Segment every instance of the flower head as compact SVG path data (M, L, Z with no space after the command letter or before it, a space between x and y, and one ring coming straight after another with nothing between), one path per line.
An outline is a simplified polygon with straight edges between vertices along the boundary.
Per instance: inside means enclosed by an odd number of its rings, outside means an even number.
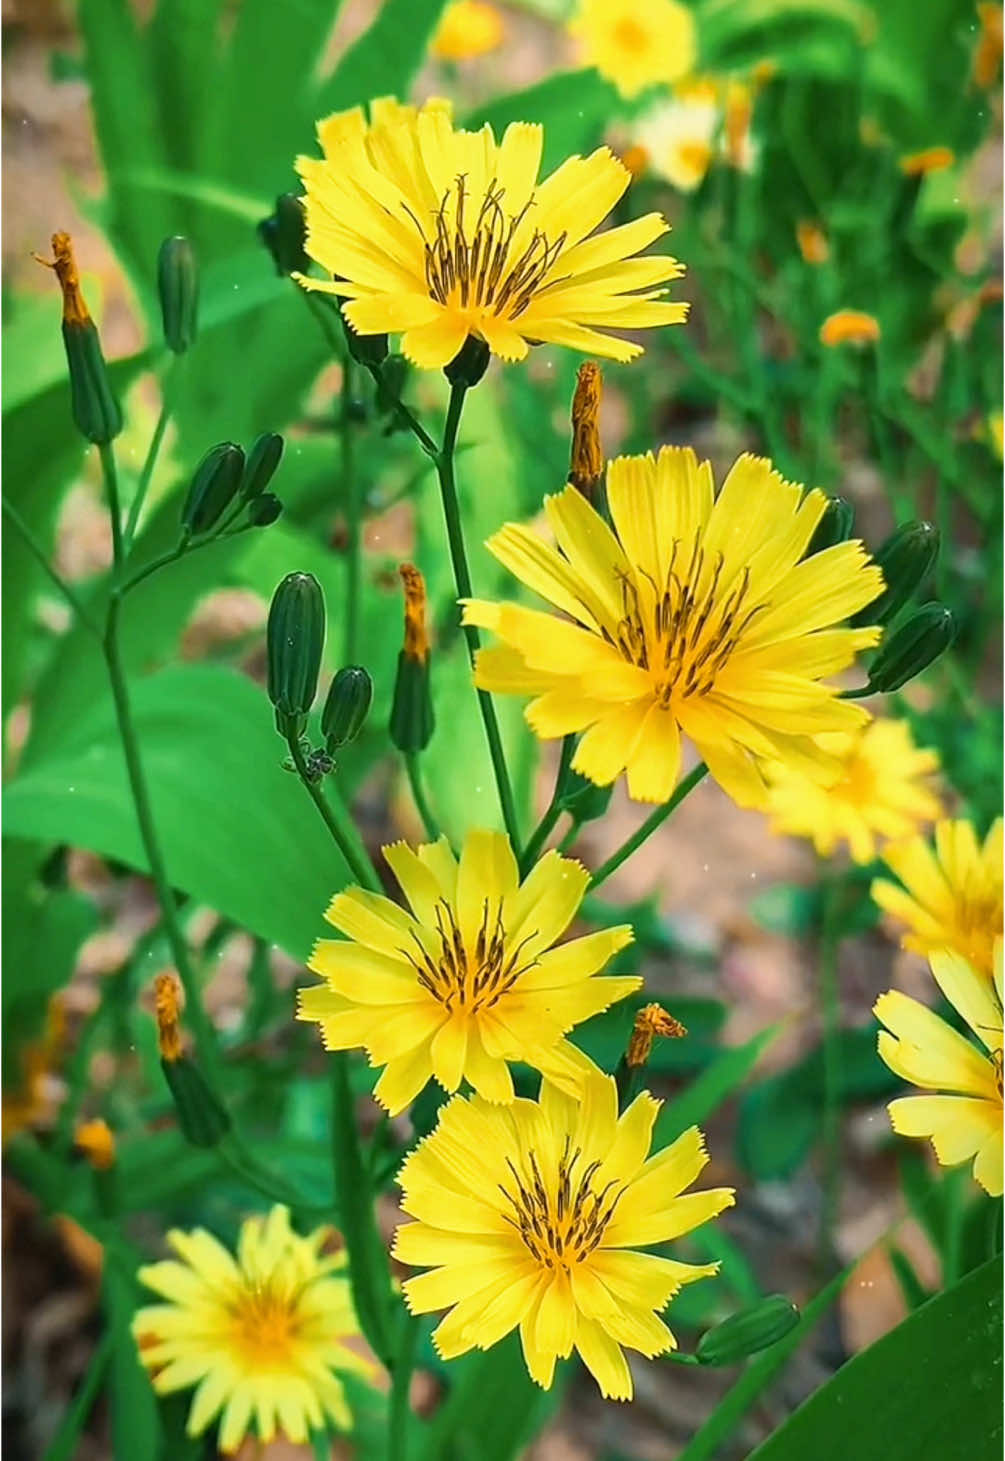
M673 83L692 71L697 55L697 37L692 12L677 0L582 0L569 28L578 41L583 64L595 66L601 75L613 82L623 97L632 98L651 85Z
M929 783L939 764L936 752L915 747L909 725L903 720L877 719L851 733L841 732L821 736L818 743L840 763L837 775L823 784L799 770L781 765L766 768L769 784L768 806L774 833L809 837L820 856L832 856L841 841L847 843L852 860L863 865L876 857L878 840L909 837L923 825L937 819L942 808Z
M639 977L592 977L633 937L629 926L608 928L554 947L575 916L590 878L582 864L549 851L522 882L508 839L497 831L469 831L458 864L445 838L413 850L401 841L383 852L411 908L408 912L384 897L354 887L335 895L326 917L348 941L320 940L308 964L326 983L300 991L298 1018L319 1021L327 1049L367 1048L371 1064L385 1066L373 1094L393 1114L404 1109L433 1076L450 1093L465 1079L490 1102L510 1102L515 1092L506 1061L522 1060L576 1088L592 1063L563 1038L569 1029L641 987Z
M551 1385L556 1360L576 1349L608 1398L631 1399L633 1383L621 1345L651 1356L675 1347L675 1338L658 1315L682 1285L716 1273L718 1264L692 1265L631 1249L664 1243L699 1226L734 1203L733 1190L721 1188L681 1195L708 1161L701 1133L693 1126L666 1149L648 1157L654 1121L661 1103L644 1091L619 1118L614 1080L598 1073L587 1081L578 1102L544 1081L538 1102L520 1098L508 1107L492 1107L479 1098L456 1097L441 1111L437 1128L407 1158L399 1174L403 1210L417 1221L398 1227L393 1252L403 1262L432 1268L403 1285L409 1309L419 1313L451 1308L432 1335L439 1353L447 1360L473 1348L488 1349L518 1325L529 1374L543 1388Z
M1003 930L1003 821L996 819L981 846L971 822L964 820L942 820L936 825L934 849L920 836L886 847L882 858L903 886L882 878L874 881L870 893L879 906L908 927L902 939L904 947L927 956L942 948L960 955L988 977L992 971L995 945Z
M843 309L832 314L822 323L819 333L820 342L826 347L834 348L844 344L862 345L878 342L881 333L879 324L875 317L867 313L851 309Z
M641 347L606 332L683 322L687 305L663 301L666 282L682 275L682 266L667 256L632 257L669 229L661 215L652 214L589 238L627 188L631 174L606 148L566 160L546 181L538 182L544 132L539 125L512 123L498 144L489 125L476 132L455 130L445 102L429 102L418 111L387 99L373 102L369 124L360 108L330 117L317 127L324 158L297 161L306 191L307 253L332 276L330 280L299 278L302 285L345 297L344 317L358 334L401 333L404 353L417 366L440 369L454 359L470 334L484 340L491 352L507 360L523 360L531 342L550 342L626 361L641 353Z
M502 18L497 8L483 0L452 0L445 10L431 44L431 53L440 60L459 61L475 58L495 50L503 40L505 29Z
M1002 1133L1003 1129L1002 1072L1003 1029L1001 944L999 940L993 983L958 955L943 951L932 955L931 970L944 996L964 1020L984 1050L980 1049L923 1004L896 990L879 997L873 1011L886 1028L878 1037L879 1054L895 1074L926 1091L939 1093L895 1099L888 1107L894 1131L905 1136L931 1138L939 1162L948 1166L974 1159L973 1175L991 1196L1003 1195Z
M644 150L649 169L681 192L694 191L703 180L715 156L717 140L722 126L722 114L719 102L719 88L710 80L695 80L682 83L675 89L672 99L662 101L643 116L634 129L633 141Z
M764 804L764 760L829 769L834 763L812 738L822 732L854 729L868 717L821 679L850 665L856 652L877 642L879 629L835 627L879 593L883 577L855 540L803 558L826 505L824 494L784 481L766 460L741 455L716 498L710 466L688 449L663 448L657 456L618 458L608 466L607 493L614 530L572 488L545 500L557 549L523 526L509 524L489 541L490 551L523 581L569 617L565 620L511 603L467 602L464 619L496 632L503 644L480 652L475 679L483 689L534 695L525 715L532 729L544 739L584 732L572 762L575 771L603 786L627 769L629 796L647 802L666 802L679 778L682 733L690 738L720 784L742 805Z
M160 1395L197 1385L188 1420L188 1434L197 1436L220 1415L219 1447L232 1454L255 1424L260 1441L269 1442L280 1429L292 1442L306 1442L310 1428L322 1428L327 1418L346 1429L352 1421L337 1370L373 1375L373 1365L347 1346L344 1340L358 1332L348 1281L334 1274L345 1264L344 1254L322 1256L321 1249L331 1231L322 1227L306 1238L292 1232L287 1209L277 1205L266 1218L255 1217L243 1222L234 1255L206 1230L170 1231L167 1241L179 1257L140 1268L139 1279L166 1302L138 1310L132 1325L142 1362L151 1371L154 1388Z

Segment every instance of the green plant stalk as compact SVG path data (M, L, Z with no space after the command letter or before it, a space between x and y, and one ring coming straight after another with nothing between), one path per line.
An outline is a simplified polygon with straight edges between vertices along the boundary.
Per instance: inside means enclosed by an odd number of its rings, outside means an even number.
M679 783L670 799L652 813L635 833L605 862L594 872L588 885L588 891L593 891L611 876L662 824L701 781L707 773L708 769L704 762L700 763Z
M405 766L413 799L422 821L427 836L434 841L440 837L440 829L429 805L422 779L419 752L406 752L404 756Z
M563 739L560 761L551 800L529 840L520 859L520 872L525 877L534 864L548 837L559 819L562 810L559 801L575 747L575 737L566 735Z
M385 384L382 366L368 365L367 368L378 388L378 399L390 400L402 425L406 427L416 438L425 453L434 463L438 462L440 451L435 442L412 411L398 397L392 397Z
M362 539L360 479L355 469L353 427L350 411L355 380L354 363L347 351L342 366L342 381L340 393L339 437L342 486L345 496L348 539L347 550L346 611L343 660L344 664L353 664L357 662L361 592Z
M287 742L298 776L311 797L340 852L357 882L372 891L382 892L382 885L340 797L337 793L335 809L324 795L318 782L311 780L301 748L295 737L288 737Z
M43 1461L71 1461L77 1453L77 1445L87 1423L90 1413L101 1387L113 1353L114 1343L111 1333L106 1331L92 1354L86 1373L67 1410L56 1434L44 1453Z
M824 887L818 954L823 1056L823 1108L821 1138L823 1196L819 1240L819 1257L821 1272L826 1273L832 1268L835 1260L834 1236L840 1199L841 1165L840 1055L840 1002L837 977L837 966L840 941L839 926L840 883L831 880Z
M436 460L449 547L458 599L472 598L472 585L465 547L454 473L454 455L467 386L460 381L452 385L444 432L443 443ZM493 701L488 691L476 689L505 826L515 851L519 852L520 836L512 790ZM472 669L481 643L476 625L463 625Z
M161 407L134 496L130 505L124 533L124 548L126 552L130 550L167 427L173 408L181 357L173 356L162 386Z
M116 576L121 570L125 555L117 471L113 449L110 442L99 446L103 478L112 530L113 554Z
M582 825L581 821L573 820L571 824L560 840L557 846L557 851L564 856L574 845L579 835Z
M410 1415L409 1394L419 1334L419 1320L405 1311L402 1318L399 1343L394 1364L388 1414L387 1441L387 1461L407 1461L408 1424Z
M2 509L20 535L27 548L65 599L84 627L100 641L103 635L100 627L74 589L64 581L50 563L47 556L16 508L5 496L2 500Z

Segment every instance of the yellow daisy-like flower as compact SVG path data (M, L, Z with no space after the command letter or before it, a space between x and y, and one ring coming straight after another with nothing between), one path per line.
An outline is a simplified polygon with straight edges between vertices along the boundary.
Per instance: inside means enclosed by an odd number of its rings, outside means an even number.
M501 44L505 31L503 21L498 9L484 0L454 0L446 8L431 44L431 53L439 59L455 61L470 59L489 53Z
M282 1432L293 1442L306 1442L311 1428L321 1428L329 1420L346 1430L352 1422L338 1370L373 1377L376 1368L344 1342L358 1332L348 1280L335 1274L345 1263L344 1254L323 1256L320 1250L332 1231L322 1227L306 1238L292 1232L287 1209L276 1205L267 1217L253 1217L242 1224L234 1255L206 1230L168 1232L168 1242L179 1258L141 1267L139 1279L166 1302L139 1309L131 1325L141 1358L159 1395L197 1386L188 1418L188 1435L199 1435L219 1416L219 1446L230 1455L254 1426L262 1443Z
M403 1285L409 1309L418 1314L451 1307L432 1335L439 1354L447 1360L474 1348L488 1349L518 1325L529 1375L545 1389L551 1385L556 1360L576 1349L608 1398L631 1399L632 1379L621 1345L651 1357L675 1347L675 1337L658 1316L682 1285L716 1273L718 1264L692 1265L631 1249L664 1243L692 1230L733 1204L733 1190L721 1188L681 1195L708 1162L701 1133L693 1126L665 1150L648 1157L654 1120L661 1104L644 1091L619 1118L615 1082L599 1073L588 1081L578 1102L544 1081L539 1102L521 1099L504 1108L457 1096L441 1111L438 1126L407 1158L399 1174L404 1211L417 1221L398 1227L392 1252L403 1262L432 1268Z
M563 1037L572 1027L640 988L640 977L592 977L633 938L629 926L608 928L554 947L574 919L590 877L582 864L549 851L522 882L508 838L496 831L470 830L458 863L445 838L413 850L403 842L384 848L384 855L411 909L409 913L385 897L353 887L336 895L325 916L349 941L319 940L308 966L326 983L299 991L298 1018L319 1022L327 1049L366 1048L371 1064L385 1067L373 1093L392 1115L404 1109L433 1076L448 1093L457 1090L463 1078L489 1102L511 1102L515 1093L507 1061L523 1061L576 1090L592 1063Z
M547 179L538 183L543 137L540 125L512 123L498 144L488 124L477 133L454 129L446 102L429 102L418 111L387 99L373 102L369 125L361 108L334 115L317 126L324 159L299 158L297 165L306 189L307 253L333 276L329 281L299 277L302 286L344 296L346 320L359 334L401 333L404 355L421 368L442 368L457 355L470 333L505 360L523 360L531 343L549 342L624 361L640 355L642 347L607 333L683 322L688 306L664 301L665 283L681 276L684 268L669 256L632 257L669 230L665 219L654 213L600 234L593 234L629 185L630 173L606 148L567 160Z
M584 732L572 764L579 773L603 786L627 769L628 792L637 801L665 802L674 790L681 765L681 734L688 736L725 790L741 805L763 806L765 760L826 770L834 764L813 738L823 732L852 730L868 718L862 707L841 699L821 678L848 667L857 651L877 643L879 629L834 627L876 597L884 581L859 542L849 541L803 558L827 502L822 493L787 482L763 459L741 455L716 498L710 463L700 463L692 450L666 447L657 456L627 457L609 463L606 489L614 529L571 488L544 501L557 550L525 526L508 524L487 543L492 553L528 586L568 616L567 621L511 603L467 602L464 620L494 631L504 643L479 653L475 682L484 689L534 695L525 718L543 739Z
M886 1028L878 1037L879 1054L895 1074L926 1091L941 1093L895 1099L888 1107L893 1128L899 1135L931 1138L939 1163L950 1167L974 1158L973 1176L992 1197L1003 1195L1003 1124L1002 1069L1003 1034L1001 946L999 942L993 983L958 955L943 951L932 956L930 968L943 994L977 1037L987 1055L926 1006L898 991L889 991L879 997L873 1011Z
M840 842L846 842L853 861L864 865L876 857L878 840L908 837L940 815L941 806L928 781L940 766L936 752L916 748L907 722L881 718L852 733L841 732L820 736L817 743L840 763L840 773L824 785L794 768L780 765L767 767L769 786L768 803L772 832L810 838L820 856L832 856Z
M882 858L904 886L879 878L872 883L871 894L878 905L907 926L902 946L926 956L945 948L963 957L986 976L992 973L995 946L1003 928L1003 821L997 818L981 846L971 823L965 820L943 820L936 825L934 850L921 836L887 847Z
M650 85L673 83L692 72L697 58L697 36L694 18L690 10L675 0L581 0L578 12L570 25L570 31L578 39L582 64L595 66L600 74L614 83L621 95L629 99Z
M642 117L634 130L633 141L644 151L648 166L655 175L662 178L680 191L693 192L702 182L715 155L717 141L722 125L719 87L710 79L680 84L671 100L663 102Z

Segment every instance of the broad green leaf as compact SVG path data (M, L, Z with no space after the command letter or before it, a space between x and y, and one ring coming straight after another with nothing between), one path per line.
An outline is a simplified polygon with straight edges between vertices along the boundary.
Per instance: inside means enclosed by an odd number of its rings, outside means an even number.
M136 1342L131 1331L132 1320L138 1306L139 1294L135 1273L136 1265L130 1249L116 1237L105 1242L102 1291L105 1315L113 1346L109 1374L113 1455L143 1457L155 1461L163 1454L163 1438L157 1402L149 1377L140 1362Z
M976 1461L993 1461L1002 1451L1002 1265L1000 1257L992 1259L951 1288L924 1303L884 1337L848 1361L827 1384L813 1394L752 1456L752 1461L802 1461L811 1455L815 1461L843 1461L848 1454L849 1425L854 1427L856 1461L888 1461L892 1457L966 1457Z
M374 22L342 55L334 72L323 84L318 95L318 117L366 102L375 96L392 95L404 100L408 95L412 80L424 57L427 45L436 28L445 0L383 0Z

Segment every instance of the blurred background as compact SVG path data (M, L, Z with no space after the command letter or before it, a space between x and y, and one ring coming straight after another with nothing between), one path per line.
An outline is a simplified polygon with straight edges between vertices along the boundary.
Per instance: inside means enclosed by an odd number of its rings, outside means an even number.
M4 488L68 582L99 595L112 554L97 462L71 426L56 283L30 256L67 229L127 418L117 449L126 489L141 470L166 381L155 289L156 250L171 233L193 239L202 267L201 338L180 372L143 532L150 558L172 543L187 475L213 442L280 430L288 447L276 488L286 508L275 527L150 580L131 607L125 649L168 858L230 1065L230 1096L307 1183L324 1160L323 1058L311 1030L291 1023L292 991L333 885L328 847L281 762L264 694L264 622L274 584L292 568L316 573L333 607L345 596L346 518L336 461L341 371L296 287L278 274L256 228L296 181L291 165L321 115L377 95L450 96L461 119L544 122L546 166L607 141L634 173L616 220L665 211L693 310L686 328L647 333L641 363L606 367L602 427L607 455L687 442L723 472L741 449L769 454L786 476L846 497L869 544L912 517L931 517L944 536L935 589L961 621L954 650L891 706L940 757L943 807L986 828L1001 806L1001 7L962 0L709 0L693 6L699 51L690 73L631 98L579 58L561 0L482 7L489 14L442 31L439 4L387 2L374 38L375 3L254 0L4 0ZM874 998L893 985L928 999L922 960L904 953L867 895L874 868L821 863L808 842L782 837L707 782L604 890L602 903L637 927L631 965L690 1032L655 1054L653 1089L672 1097L712 1071L722 1090L708 1124L711 1182L737 1185L738 1204L704 1241L723 1274L674 1301L673 1326L684 1338L757 1293L783 1291L802 1304L840 1264L861 1260L808 1342L755 1402L723 1454L741 1457L843 1360L895 1325L918 1295L965 1271L970 1189L950 1176L933 1208L928 1153L895 1146L884 1108L897 1083L875 1057ZM259 1200L179 1140L160 1081L147 988L167 956L121 775L99 658L16 535L4 531L4 1419L10 1457L42 1458L87 1368L103 1325L92 1172L73 1144L79 1122L101 1115L115 1131L128 1231L139 1252L155 1253L168 1225L232 1227ZM430 796L448 829L495 818L492 786L467 681L432 474L368 396L357 410L356 456L366 495L361 653L377 685L370 725L339 768L369 847L422 832L385 731L401 630L397 563L413 557L426 572L436 630L434 684L442 736L427 756ZM476 587L487 598L506 584L479 542L504 520L531 517L566 478L575 355L540 347L526 367L494 367L468 405L459 471ZM582 1379L554 1397L533 1461L677 1457L735 1376L649 1364L638 1369L635 1405L605 1405ZM822 1255L820 908L822 878L842 879L842 925L833 956L840 995L840 1187ZM555 774L510 701L499 705L521 801L543 809ZM594 867L642 820L619 788L605 818L582 829L575 852ZM100 1397L72 1454L86 1461L117 1456L114 1405ZM628 1010L597 1019L583 1043L616 1062L632 1019ZM406 397L425 418L443 407L441 380L407 378ZM431 1363L419 1377L418 1403L432 1407L444 1380ZM325 653L329 673L342 661L334 630ZM276 1442L268 1461L305 1454ZM372 1455L360 1440L335 1454Z

